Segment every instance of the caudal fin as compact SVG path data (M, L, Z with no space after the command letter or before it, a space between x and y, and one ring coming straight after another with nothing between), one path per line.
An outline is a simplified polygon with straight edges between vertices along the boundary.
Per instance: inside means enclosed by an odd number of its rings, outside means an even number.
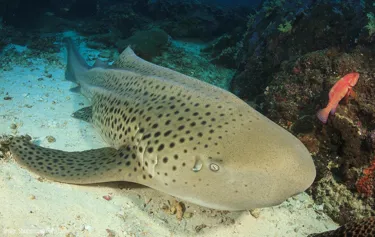
M329 107L325 107L327 108L322 109L317 112L317 116L320 121L324 123L326 123L328 119L329 114L331 110Z
M69 152L41 147L31 143L27 137L14 137L11 141L9 147L13 157L19 165L45 178L60 182L78 184L82 184L97 183L115 181L131 181L128 174L131 174L136 163L135 159L132 159L132 151L129 149L121 148L118 150L110 147L77 152Z
M67 80L75 82L79 84L79 79L78 79L80 74L88 70L90 67L79 53L71 38L65 38L64 41L66 45L67 49L67 55L68 53L67 60L67 66L65 75Z

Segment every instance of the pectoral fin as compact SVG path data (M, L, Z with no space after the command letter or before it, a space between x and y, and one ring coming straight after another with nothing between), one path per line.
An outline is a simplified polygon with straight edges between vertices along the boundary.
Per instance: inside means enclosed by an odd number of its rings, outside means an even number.
M79 85L75 87L74 87L69 90L70 91L74 93L81 93L81 86Z
M354 90L351 88L349 88L347 93L346 94L344 98L344 103L347 104L348 104L349 100L349 97L356 98L356 94Z
M92 122L92 106L87 106L89 107L85 107L78 110L72 114L73 117L90 123Z
M357 95L356 92L352 89L350 89L349 92L349 96L350 96L355 99L356 97L357 99Z

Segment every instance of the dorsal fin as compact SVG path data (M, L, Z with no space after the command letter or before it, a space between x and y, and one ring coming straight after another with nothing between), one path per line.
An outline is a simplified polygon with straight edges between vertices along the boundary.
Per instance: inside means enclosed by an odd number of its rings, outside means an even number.
M189 80L200 81L196 79L172 70L155 64L149 62L137 56L132 49L128 46L120 55L118 59L113 63L113 68L120 68L124 69L145 75L151 76L155 76L160 77L179 82L185 85Z
M127 47L120 55L118 59L113 63L112 68L119 68L134 72L143 75L164 78L178 83L191 88L197 91L201 91L206 94L211 93L217 95L221 94L222 98L226 98L229 100L233 100L234 97L229 97L228 92L218 87L209 84L205 82L178 72L152 63L145 60L137 56L131 48Z

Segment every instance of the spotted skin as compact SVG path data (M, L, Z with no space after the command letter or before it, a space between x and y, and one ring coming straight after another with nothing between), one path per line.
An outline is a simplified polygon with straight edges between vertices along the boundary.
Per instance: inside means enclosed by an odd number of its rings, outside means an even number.
M322 233L309 235L309 237L374 237L375 235L375 217L370 217L358 221L352 222L351 222L340 227L338 229Z
M13 156L18 162L18 163L43 177L53 180L60 180L64 182L82 184L114 181L118 181L118 175L122 173L122 169L121 166L129 166L136 161L134 161L134 156L129 147L124 147L120 149L108 148L93 149L88 151L78 152L67 152L53 149L45 148L32 144L27 137L13 137L11 144L11 149Z
M276 205L293 195L303 191L310 186L315 177L315 167L309 153L299 140L230 93L212 85L145 61L137 57L129 48L124 51L112 67L88 67L75 49L72 40L68 40L68 78L80 85L80 92L89 99L92 105L90 121L110 147L101 149L72 153L38 147L17 137L11 145L11 149L17 161L23 166L44 177L57 181L69 183L94 183L112 181L127 181L136 182L200 205L221 210L241 210ZM41 151L47 151L42 155L24 154L25 149L30 146ZM57 159L58 165L50 167L50 162ZM42 163L36 163L37 159L42 159ZM85 162L80 161L81 157Z

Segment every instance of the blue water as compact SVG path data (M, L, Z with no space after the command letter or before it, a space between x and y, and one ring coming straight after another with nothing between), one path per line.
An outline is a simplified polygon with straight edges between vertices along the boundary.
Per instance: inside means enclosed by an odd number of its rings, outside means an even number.
M220 5L224 6L235 7L247 6L248 7L255 7L259 5L262 1L262 0L225 0L205 0L201 1L203 2Z

